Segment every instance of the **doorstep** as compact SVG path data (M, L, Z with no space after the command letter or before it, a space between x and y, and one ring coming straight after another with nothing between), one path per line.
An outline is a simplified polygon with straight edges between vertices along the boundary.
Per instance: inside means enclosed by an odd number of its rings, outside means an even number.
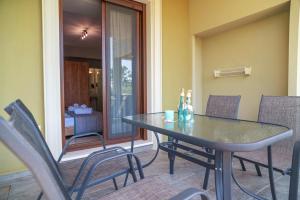
M97 148L92 148L81 150L74 151L70 152L67 152L62 159L62 161L66 161L70 160L75 159L86 157L93 152L104 149L102 148L104 147L95 147ZM135 140L134 146L135 150L137 148L152 146L153 144L153 142L148 140ZM110 145L106 145L107 148L119 146L124 148L126 149L130 149L131 145L131 142L125 142L123 143L114 144Z

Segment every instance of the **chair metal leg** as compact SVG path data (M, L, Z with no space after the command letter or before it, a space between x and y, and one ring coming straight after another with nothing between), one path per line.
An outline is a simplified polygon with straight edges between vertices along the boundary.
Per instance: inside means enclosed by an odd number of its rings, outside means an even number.
M106 144L104 140L103 134L102 133L101 142L104 150L105 148L106 150Z
M137 182L137 178L135 172L134 166L132 160L132 156L128 155L127 157L129 164L130 168L130 172L132 176L134 182Z
M208 186L209 177L210 173L210 168L206 168L204 181L203 185L203 189L206 190ZM205 151L208 153L212 154L213 152L213 150L209 148L205 148ZM206 162L211 163L211 159L207 159L209 160Z
M244 163L242 159L239 159L240 164L242 169L242 171L246 171L246 168Z
M115 178L113 178L113 182L114 184L115 190L118 190L118 186Z
M259 165L255 164L255 168L256 168L257 175L261 177L262 175Z
M277 199L276 194L275 186L274 181L273 171L272 160L272 151L271 146L268 146L268 170L269 174L270 186L272 195L272 199L275 200Z
M40 200L42 198L43 194L43 192L40 192L39 197L38 195L37 200Z
M203 185L203 189L206 190L207 190L208 186L209 177L210 173L210 168L206 168L204 181ZM211 163L211 161L212 160L208 159L208 163Z
M126 175L123 186L124 188L127 184L128 176L129 176L129 172L127 172Z

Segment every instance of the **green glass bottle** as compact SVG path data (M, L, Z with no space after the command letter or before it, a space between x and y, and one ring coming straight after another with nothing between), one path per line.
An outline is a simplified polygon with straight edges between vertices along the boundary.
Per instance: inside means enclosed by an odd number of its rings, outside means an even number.
M186 103L184 113L185 122L186 121L192 122L194 118L193 108L191 100L192 96L192 90L188 90L186 99Z
M184 99L185 93L184 95L184 90L182 87L180 97L180 101L178 107L178 119L179 121L183 121L184 119Z

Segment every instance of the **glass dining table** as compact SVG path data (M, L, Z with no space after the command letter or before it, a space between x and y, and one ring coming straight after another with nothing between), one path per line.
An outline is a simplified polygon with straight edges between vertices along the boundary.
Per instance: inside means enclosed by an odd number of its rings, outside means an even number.
M197 146L213 149L215 151L214 156L215 161L212 165L215 172L215 178L216 198L219 200L232 200L232 156L234 152L254 151L266 147L270 146L275 143L288 138L292 136L292 130L286 127L280 125L260 123L252 121L240 120L235 120L211 117L195 114L193 122L178 121L176 116L174 122L166 122L164 119L164 113L149 113L124 117L123 122L130 124L137 128L142 128L154 132L157 137L157 133L162 134L183 142ZM131 150L133 151L134 140L134 136L132 136Z

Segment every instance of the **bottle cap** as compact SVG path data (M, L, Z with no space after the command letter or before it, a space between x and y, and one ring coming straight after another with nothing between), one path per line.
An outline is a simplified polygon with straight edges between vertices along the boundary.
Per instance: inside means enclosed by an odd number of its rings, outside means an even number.
M180 96L184 96L184 87L183 89L182 87Z
M188 90L187 95L187 97L191 97L192 93L192 90Z

